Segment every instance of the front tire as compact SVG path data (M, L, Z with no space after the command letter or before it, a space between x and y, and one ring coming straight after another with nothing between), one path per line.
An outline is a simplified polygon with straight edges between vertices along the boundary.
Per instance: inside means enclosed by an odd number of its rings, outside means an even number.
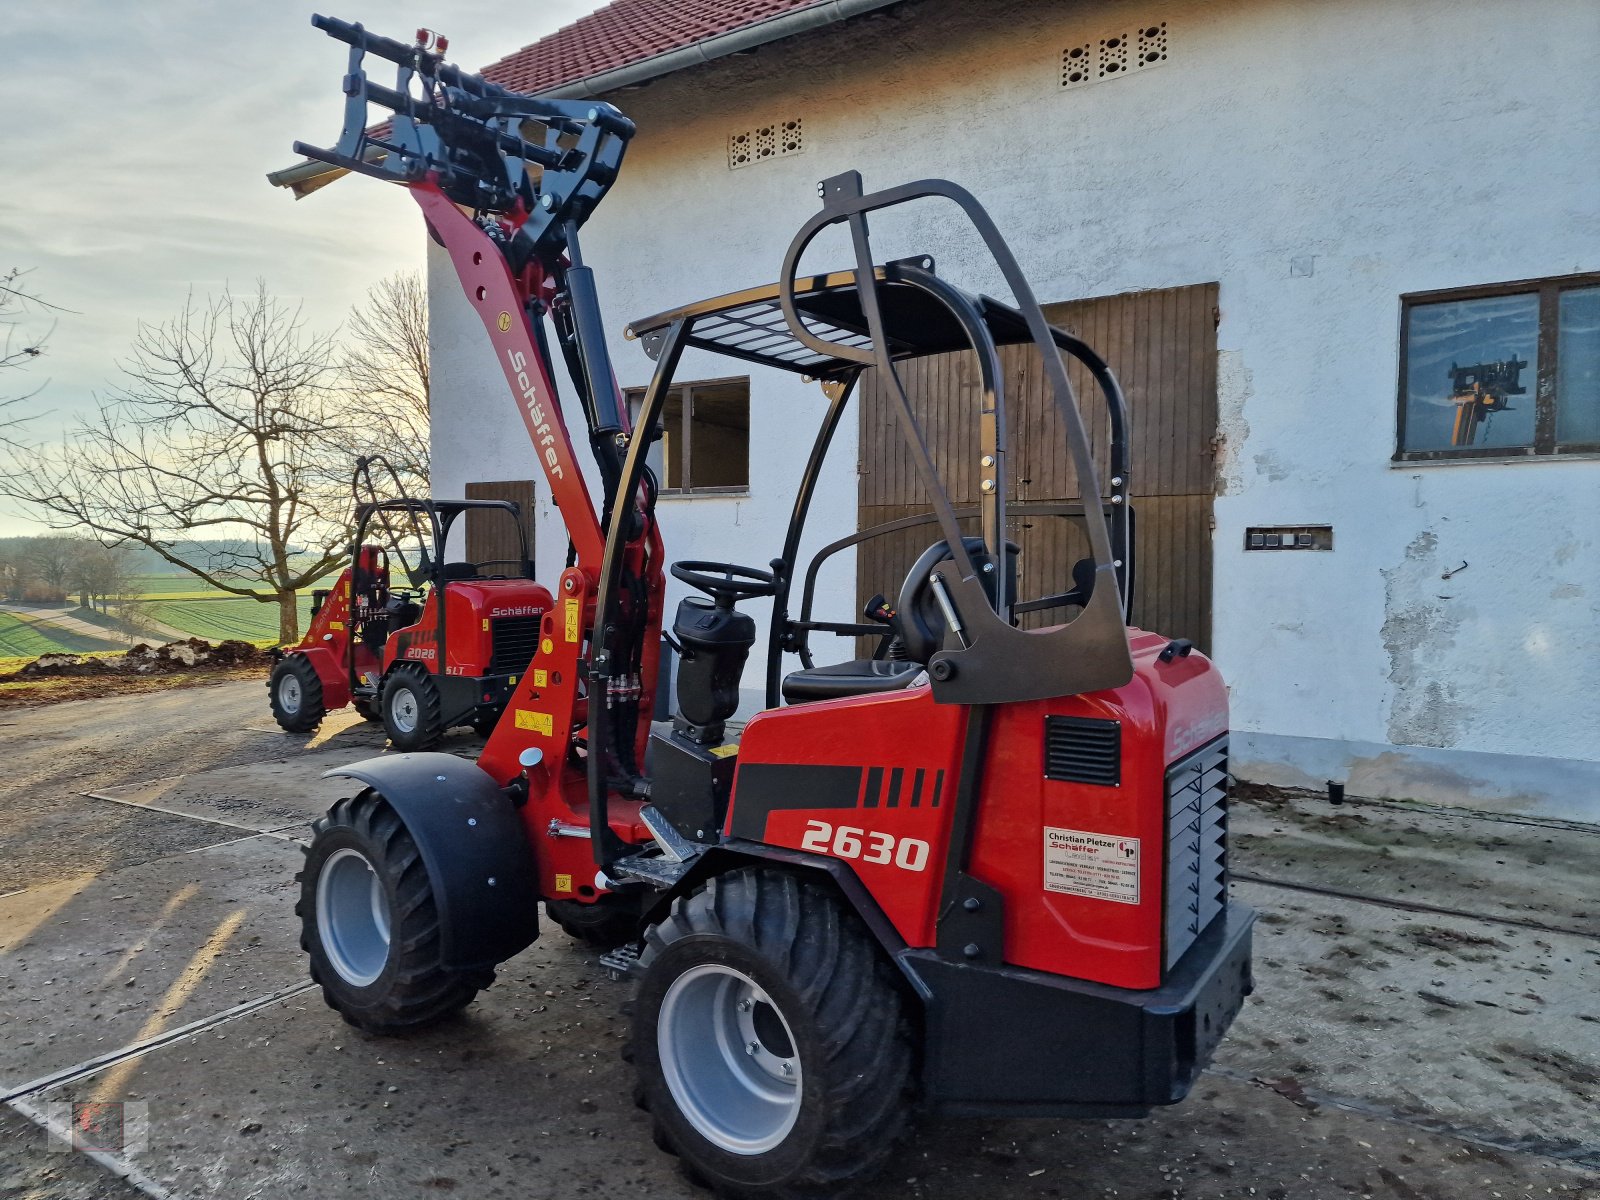
M313 665L303 654L289 653L274 666L268 680L269 700L274 720L285 730L292 733L306 733L316 730L326 713L321 681Z
M653 1115L657 1144L681 1157L689 1174L725 1196L810 1200L839 1196L880 1169L906 1130L912 1090L912 1048L900 990L878 945L858 918L826 886L779 870L756 867L719 876L674 903L669 917L646 931L633 1021L632 1050L642 1102Z
M392 1034L427 1026L460 1010L493 980L493 970L458 971L443 966L440 919L430 880L415 841L396 812L382 796L368 788L354 798L341 799L314 825L304 869L297 877L301 890L295 913L301 918L301 947L309 954L311 979L321 986L326 1002L354 1026L373 1033Z
M445 731L440 694L436 682L424 668L411 664L405 664L395 668L384 682L381 703L382 718L389 739L398 750L421 751L431 749L440 741Z

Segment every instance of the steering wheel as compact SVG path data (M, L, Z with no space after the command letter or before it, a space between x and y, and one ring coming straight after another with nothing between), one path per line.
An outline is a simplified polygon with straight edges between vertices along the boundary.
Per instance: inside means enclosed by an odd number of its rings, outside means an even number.
M491 564L506 564L515 565L522 569L522 560L512 559L507 558L501 559L488 559L473 563L472 566L475 572L481 574L484 567ZM497 579L504 576L496 576Z
M738 600L775 594L778 584L772 572L732 564L693 560L672 563L670 571L675 578L712 597L719 607L730 607Z

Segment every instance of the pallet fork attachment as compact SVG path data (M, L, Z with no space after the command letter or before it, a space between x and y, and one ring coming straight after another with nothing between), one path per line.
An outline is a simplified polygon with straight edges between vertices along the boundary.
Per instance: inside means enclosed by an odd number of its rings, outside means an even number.
M430 233L448 254L464 291L485 326L573 549L556 596L561 633L577 627L584 636L548 640L577 651L566 664L545 669L568 677L589 667L584 645L594 624L595 597L604 551L603 523L619 510L626 532L620 562L631 602L607 624L606 661L623 664L623 680L598 694L613 716L614 741L586 740L609 785L636 790L648 727L659 654L662 552L653 510L657 486L653 477L639 478L619 502L618 486L633 427L611 366L593 273L583 262L578 232L617 177L634 124L608 103L535 98L510 91L445 62L436 34L408 44L373 34L360 25L318 15L312 24L348 47L343 129L332 149L295 142L296 152L344 169L407 187L424 215ZM507 707L543 714L522 727L507 721L487 748L481 764L503 786L520 778L519 754L530 747L540 750L558 789L583 786L564 777L574 749L573 727L559 719L530 671ZM545 320L550 321L584 419L601 486L594 498L584 482L553 377ZM369 55L395 65L393 88L370 79L366 67ZM614 835L602 829L597 845Z

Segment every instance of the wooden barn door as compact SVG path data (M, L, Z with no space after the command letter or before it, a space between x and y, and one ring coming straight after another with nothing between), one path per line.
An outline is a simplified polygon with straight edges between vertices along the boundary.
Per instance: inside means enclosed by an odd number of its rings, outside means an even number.
M521 555L515 524L508 515L498 512L470 512L466 513L466 560L472 562L507 559L514 560ZM520 517L527 543L527 555L531 559L534 553L534 483L530 480L470 482L465 486L465 499L509 501L520 506ZM507 574L513 573L507 564L503 563L492 569Z
M1124 389L1130 412L1133 498L1137 532L1133 611L1134 624L1209 648L1211 627L1211 527L1216 429L1216 334L1218 286L1212 283L1045 306L1047 319L1086 341L1106 358ZM977 504L977 374L970 355L943 355L904 364L900 373L952 500L958 506ZM1009 458L1016 501L1072 501L1080 497L1062 431L1032 347L1007 347L1002 352L1009 402ZM868 370L859 385L860 441L859 528L929 511L927 497L911 462L882 382ZM1010 535L1022 549L1019 593L1026 598L1068 589L1071 564L1088 551L1077 524L1057 517L1014 517ZM931 524L869 540L857 552L858 607L876 591L893 597L916 555L939 536ZM1106 471L1107 419L1088 372L1074 365L1070 373L1092 438L1099 472ZM1060 614L1034 614L1029 624L1050 623Z

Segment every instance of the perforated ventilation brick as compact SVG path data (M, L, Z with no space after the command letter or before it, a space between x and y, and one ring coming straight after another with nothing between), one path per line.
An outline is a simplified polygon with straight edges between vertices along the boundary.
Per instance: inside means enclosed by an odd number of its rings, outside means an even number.
M1126 72L1129 65L1129 49L1127 34L1113 34L1099 40L1097 60L1097 78L1103 80Z
M1166 60L1168 47L1167 26L1165 22L1145 26L1138 32L1136 45L1137 53L1136 69L1158 65Z
M760 161L776 156L777 149L776 134L776 127L772 125L766 125L756 129L754 133L754 160Z
M1070 45L1061 52L1060 85L1064 90L1138 73L1166 63L1169 52L1169 38L1167 22L1156 22L1107 33L1084 43Z
M1092 81L1091 65L1093 49L1092 42L1066 48L1062 53L1061 76L1061 86L1065 88L1081 86Z
M801 118L795 117L730 134L728 144L729 169L738 169L773 158L800 154L803 150L803 126Z

